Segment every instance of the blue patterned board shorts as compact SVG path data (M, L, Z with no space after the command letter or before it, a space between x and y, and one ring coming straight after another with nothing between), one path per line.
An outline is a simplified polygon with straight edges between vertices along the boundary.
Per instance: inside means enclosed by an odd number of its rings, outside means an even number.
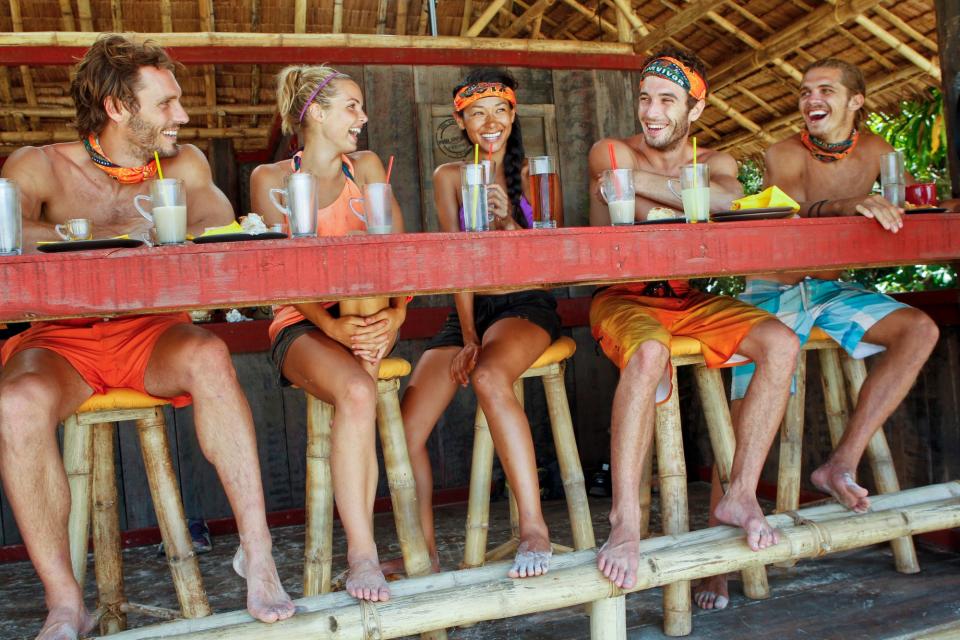
M798 335L801 345L806 342L814 326L821 328L853 358L861 359L884 350L882 346L862 342L863 336L874 324L893 312L908 306L882 294L864 289L858 284L834 280L822 280L809 277L794 285L784 285L776 281L760 280L747 280L745 291L738 298L772 313ZM756 366L750 363L734 368L732 373L731 400L743 399ZM793 383L791 393L796 388Z

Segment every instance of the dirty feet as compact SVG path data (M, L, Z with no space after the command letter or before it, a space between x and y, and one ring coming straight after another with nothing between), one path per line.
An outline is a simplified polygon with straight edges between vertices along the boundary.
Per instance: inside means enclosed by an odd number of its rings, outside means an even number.
M639 532L626 527L614 525L608 539L598 552L598 568L606 577L618 587L629 589L635 585L639 558Z
M522 578L542 575L547 573L552 555L552 548L548 538L540 536L532 536L520 542L513 564L507 575L512 578Z
M290 618L295 613L295 607L290 598L282 587L272 555L269 551L245 553L243 546L239 546L233 560L233 567L236 573L247 580L247 611L251 616L260 621L270 623Z
M858 513L864 513L869 509L870 503L868 497L868 491L856 483L853 472L848 468L831 462L827 463L815 470L811 477L812 483L820 490L831 495L842 505Z
M349 568L346 583L346 590L355 598L374 602L390 600L390 592L378 561L375 557L371 559L366 558L354 561L348 560Z
M747 544L752 550L757 551L770 547L778 543L780 539L779 531L768 524L754 494L739 494L729 490L717 505L714 511L714 517L721 523L743 528L747 535Z
M693 598L699 608L706 610L715 609L725 609L729 603L728 580L726 574L702 579L693 589Z
M81 605L79 610L66 607L59 607L51 609L42 628L38 634L36 640L74 640L92 630L96 623L95 618Z

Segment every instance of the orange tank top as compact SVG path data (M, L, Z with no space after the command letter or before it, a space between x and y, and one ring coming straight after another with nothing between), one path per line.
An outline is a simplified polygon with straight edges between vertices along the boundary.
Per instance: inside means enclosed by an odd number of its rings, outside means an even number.
M326 207L318 210L317 231L318 236L342 236L356 231L365 232L366 228L364 223L353 211L350 206L350 200L362 200L362 192L353 178L354 168L351 161L346 155L341 155L343 171L346 178L344 186L336 200ZM267 331L272 342L282 329L304 320L304 316L292 305L282 305L274 307L274 319ZM295 172L299 172L299 153L291 162ZM324 303L325 307L334 306L335 302ZM358 201L353 204L360 209Z

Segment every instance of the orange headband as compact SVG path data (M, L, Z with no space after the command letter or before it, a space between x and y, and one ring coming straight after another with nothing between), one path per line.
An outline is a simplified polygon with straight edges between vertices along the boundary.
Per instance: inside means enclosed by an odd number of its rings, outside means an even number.
M471 104L482 98L491 97L498 97L508 101L511 105L516 106L517 102L514 90L508 86L504 84L496 82L481 82L470 84L460 89L454 98L454 106L455 112L461 112Z
M696 100L703 100L707 92L707 86L703 77L695 71L676 58L665 56L654 59L647 64L641 74L641 79L653 75L667 79L682 87Z

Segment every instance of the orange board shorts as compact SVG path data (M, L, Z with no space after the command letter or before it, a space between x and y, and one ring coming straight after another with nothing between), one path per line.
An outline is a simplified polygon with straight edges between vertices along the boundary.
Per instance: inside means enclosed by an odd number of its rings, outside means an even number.
M701 343L704 360L708 367L732 366L749 360L735 353L743 339L756 324L774 318L772 314L733 298L705 293L692 288L680 295L665 297L643 295L648 283L642 282L612 286L598 293L593 299L590 310L590 322L592 334L608 357L621 371L643 342L655 340L670 350L672 336L683 336L696 339ZM657 402L664 402L670 395L670 369L668 365L657 393Z
M96 393L101 394L112 388L128 388L150 395L144 387L145 371L157 341L171 327L182 324L192 324L189 315L185 313L139 316L107 320L93 320L41 322L35 323L27 330L8 339L0 352L0 363L5 364L16 354L29 349L47 349L66 359ZM174 407L190 405L191 398L188 393L170 399Z

